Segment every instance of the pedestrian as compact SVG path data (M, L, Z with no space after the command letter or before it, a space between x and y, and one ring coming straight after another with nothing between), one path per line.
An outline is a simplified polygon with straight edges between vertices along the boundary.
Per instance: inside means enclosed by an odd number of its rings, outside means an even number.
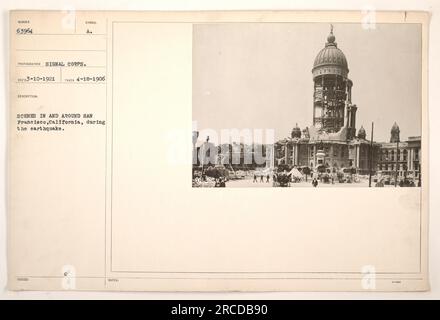
M269 183L270 181L270 176L271 175L267 174L266 179L266 183Z
M257 182L257 177L256 173L254 173L254 177L253 181L254 183Z
M262 173L260 176L260 182L264 182L264 177Z

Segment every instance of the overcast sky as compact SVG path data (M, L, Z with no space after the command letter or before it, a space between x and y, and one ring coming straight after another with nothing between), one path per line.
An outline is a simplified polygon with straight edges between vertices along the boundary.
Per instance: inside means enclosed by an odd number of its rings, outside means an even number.
M215 24L195 25L193 35L193 120L197 122L197 130L212 129L217 130L233 128L242 129L246 128L275 129L276 140L290 136L291 129L297 124L302 128L312 125L313 105L313 81L311 71L315 57L324 46L330 29L329 24L308 23L256 24L241 23L237 24ZM375 30L364 30L360 24L334 24L334 33L338 47L343 51L348 61L349 77L353 82L352 102L358 106L356 125L357 131L362 124L370 137L371 122L374 121L374 141L389 141L392 124L396 121L400 127L401 139L421 134L421 27L414 24L378 24Z

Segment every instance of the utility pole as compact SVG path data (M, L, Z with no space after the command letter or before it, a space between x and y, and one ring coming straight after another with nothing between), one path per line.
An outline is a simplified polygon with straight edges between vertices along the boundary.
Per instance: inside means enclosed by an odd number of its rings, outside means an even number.
M373 136L374 126L374 122L372 122L371 131L371 136L369 152L369 187L371 187L372 174L372 170L373 152Z

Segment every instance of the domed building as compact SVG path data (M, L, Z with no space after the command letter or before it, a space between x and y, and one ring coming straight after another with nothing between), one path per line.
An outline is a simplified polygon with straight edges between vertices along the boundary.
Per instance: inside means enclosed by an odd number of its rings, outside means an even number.
M393 127L392 125L391 132L390 143L394 143L400 141L400 129L396 122L394 122Z

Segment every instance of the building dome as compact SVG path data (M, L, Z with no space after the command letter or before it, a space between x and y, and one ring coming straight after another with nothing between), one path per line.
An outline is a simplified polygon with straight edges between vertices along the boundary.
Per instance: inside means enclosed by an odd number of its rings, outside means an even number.
M395 121L391 129L391 131L392 135L394 133L399 133L400 131L399 127Z
M399 127L395 121L391 129L391 135L390 142L395 143L400 141L400 131Z
M299 138L297 139L301 138L301 130L296 123L296 126L292 129L291 136L293 138Z
M362 125L358 132L358 135L357 135L359 139L366 139L366 132L364 128L363 127Z
M332 28L327 38L327 41L324 48L320 50L315 59L312 71L314 76L318 76L322 74L339 74L343 76L347 76L348 72L348 65L347 60L343 52L337 47L337 43L335 41L335 37Z
M348 64L345 56L343 52L338 48L337 48L335 43L326 43L326 45L318 54L315 59L313 68L316 68L320 66L330 66L328 65L337 66L343 68L348 69Z

